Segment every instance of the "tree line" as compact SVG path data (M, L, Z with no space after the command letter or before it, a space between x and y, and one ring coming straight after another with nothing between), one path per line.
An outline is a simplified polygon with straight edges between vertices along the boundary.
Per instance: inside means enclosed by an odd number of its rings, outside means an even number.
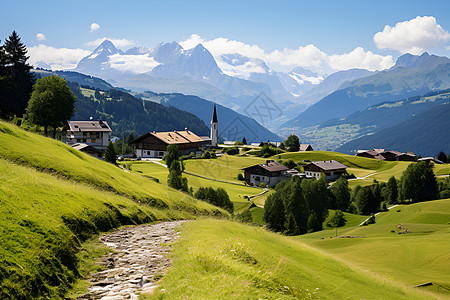
M329 187L323 175L319 180L313 179L302 179L296 176L289 180L281 181L275 188L275 193L269 196L265 204L263 218L270 229L290 235L302 234L323 229L323 224L327 217L329 209L336 210L331 221L333 227L345 224L342 212L346 212L364 215L370 215L387 209L387 206L397 203L412 203L446 198L450 198L450 176L444 180L438 181L433 171L433 164L425 162L411 163L398 181L393 175L387 183L374 181L370 186L356 186L353 190L349 189L347 178L341 177Z

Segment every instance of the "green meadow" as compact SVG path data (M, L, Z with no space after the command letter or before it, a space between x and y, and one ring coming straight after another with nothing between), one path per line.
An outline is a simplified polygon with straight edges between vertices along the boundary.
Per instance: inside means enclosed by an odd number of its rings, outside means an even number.
M188 174L184 174L182 175L188 179L188 185L193 188L194 192L201 187L208 187L210 186L216 189L221 188L225 189L234 205L235 211L238 213L249 207L250 203L246 197L248 197L256 195L263 191L262 189L253 187L247 186L236 180L236 184L232 184L228 183L211 180ZM152 162L133 162L135 163L126 162L123 164L131 164L131 168L133 173L151 176L158 179L160 183L167 184L168 169L162 166ZM263 197L265 202L266 195L254 198L255 202L262 200L258 199ZM205 160L191 160L200 163L204 163Z
M25 131L11 124L0 122L0 288L0 299L62 298L69 288L88 271L84 266L82 256L92 260L95 254L85 247L83 243L98 234L121 226L177 219L191 219L203 215L229 216L227 212L142 176L128 173L113 165L91 157L57 141Z
M412 289L408 285L376 273L345 262L336 256L309 245L298 239L269 232L260 227L254 227L223 220L204 219L185 224L181 229L182 235L173 246L172 256L174 260L174 264L163 278L154 294L145 296L145 298L151 299L295 299L432 299L433 295Z
M432 281L434 286L422 288L436 293L443 298L450 298L450 251L450 199L445 199L406 205L400 205L393 208L388 212L383 212L376 216L376 223L368 226L338 228L338 235L356 236L360 238L333 238L335 234L334 230L328 230L295 237L298 240L325 251L329 254L344 260L348 263L391 280L398 281L410 286ZM399 224L408 229L410 233L400 234Z

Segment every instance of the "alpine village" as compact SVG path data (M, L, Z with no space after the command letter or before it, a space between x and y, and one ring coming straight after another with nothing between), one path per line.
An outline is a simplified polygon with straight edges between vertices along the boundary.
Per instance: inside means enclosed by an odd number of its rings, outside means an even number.
M356 53L330 54L311 45L292 50L266 50L252 57L258 46L223 38L210 39L194 34L181 42L159 43L155 48L135 47L119 39L107 38L76 46L67 33L59 46L51 47L51 31L31 36L30 27L41 28L41 21L30 15L33 25L15 27L0 38L0 299L450 299L450 59L441 53L433 55L425 46L392 53L380 46L388 34L414 26L443 35L446 42L450 40L448 17L397 17L372 24L373 29L390 20L371 40L375 52L354 49L367 58L358 65ZM421 31L406 30L390 40L392 50L397 39L420 42ZM105 23L92 23L88 30L91 37L104 29L107 36ZM322 51L322 69L311 61L314 51ZM150 12L146 19L135 9L136 19L145 24L152 15L146 4L140 2ZM146 29L148 34L158 31L158 26ZM187 3L177 3L189 11ZM203 14L206 21L217 22ZM72 64L63 64L66 56Z

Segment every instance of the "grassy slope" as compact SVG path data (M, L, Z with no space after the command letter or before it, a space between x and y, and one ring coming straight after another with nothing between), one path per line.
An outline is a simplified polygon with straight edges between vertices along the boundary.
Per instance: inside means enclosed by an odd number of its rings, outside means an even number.
M366 238L342 239L329 239L334 235L334 231L324 231L314 233L295 238L314 246L325 250L329 253L363 268L392 279L403 282L410 286L430 281L436 285L431 290L443 293L446 289L438 286L443 286L450 290L450 263L450 255L448 251L450 247L450 199L446 199L407 205L401 205L392 209L388 212L382 213L376 217L376 224L360 227L352 227L339 229L339 235L363 236ZM398 223L409 229L413 233L399 235ZM450 297L450 293L446 292L447 297Z
M263 190L247 186L231 184L209 180L187 174L182 175L187 178L189 187L193 187L194 192L200 187L207 187L211 186L216 189L220 187L225 189L229 195L231 200L234 204L236 213L246 208L249 204L248 200L244 199L244 196L251 196L259 193ZM158 178L161 183L167 184L168 169L160 165L150 162L136 162L132 164L132 171L141 174ZM195 162L201 163L205 160L195 160ZM125 163L129 165L129 162ZM192 162L190 165L193 166Z
M60 298L79 275L77 253L80 249L80 243L99 232L106 231L124 224L134 224L164 220L191 218L198 214L228 214L223 211L144 177L127 173L112 165L93 158L56 141L24 131L10 124L0 122L0 282L0 298L21 298L26 299L43 297Z
M174 265L163 279L161 286L150 299L226 299L230 298L245 299L290 299L294 298L337 299L426 299L431 297L392 281L346 264L316 249L312 248L297 240L268 232L263 229L225 221L207 219L188 223L184 226L181 238L175 243L173 253L175 258Z

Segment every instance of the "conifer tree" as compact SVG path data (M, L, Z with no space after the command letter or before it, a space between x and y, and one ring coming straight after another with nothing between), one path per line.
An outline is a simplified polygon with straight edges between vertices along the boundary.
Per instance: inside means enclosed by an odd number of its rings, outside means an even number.
M0 116L10 118L14 115L20 116L24 113L28 103L34 82L34 75L29 71L33 68L27 63L28 58L26 46L22 42L17 33L14 30L11 35L6 40L0 51Z
M110 141L108 145L104 154L104 160L111 163L116 164L116 154L115 152L113 143Z

